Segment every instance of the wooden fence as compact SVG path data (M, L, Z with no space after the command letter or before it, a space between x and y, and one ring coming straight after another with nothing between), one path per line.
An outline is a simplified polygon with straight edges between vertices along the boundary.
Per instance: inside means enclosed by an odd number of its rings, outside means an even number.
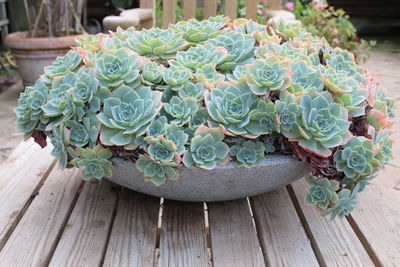
M175 11L176 5L175 7L176 0L163 0L162 6L163 12L163 27L167 27L171 23L175 23L176 21ZM187 20L191 18L195 17L196 4L196 0L182 0L184 12L183 13L184 20ZM223 0L225 15L233 19L237 17L238 0ZM257 20L257 6L261 0L245 0L246 17L253 20ZM203 0L204 4L204 18L215 16L217 12L217 0ZM277 10L281 9L281 0L268 0L268 9L273 10ZM154 8L155 4L155 0L140 0L140 8Z

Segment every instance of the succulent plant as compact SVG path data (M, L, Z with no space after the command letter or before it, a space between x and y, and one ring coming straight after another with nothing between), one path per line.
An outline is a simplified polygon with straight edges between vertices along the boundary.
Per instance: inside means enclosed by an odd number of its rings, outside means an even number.
M216 38L210 39L206 42L216 46L225 47L228 51L228 55L219 67L221 71L226 72L234 69L237 64L245 64L249 59L253 57L255 40L252 36L243 34L238 32L227 32L217 36Z
M195 19L191 19L187 21L180 21L174 25L170 25L171 28L177 32L182 34L183 38L187 41L193 43L199 43L215 37L222 33L222 29L226 24L229 20L228 18L221 16L216 16L207 20L199 21Z
M358 201L357 198L357 194L359 191L359 185L358 185L351 191L348 189L344 189L338 193L339 200L332 208L328 208L324 214L325 215L330 215L331 220L335 219L338 215L341 218L350 214L353 210Z
M79 38L76 45L65 56L57 58L33 86L28 86L18 100L16 125L25 138L32 137L43 147L48 136L53 147L52 154L59 159L60 167L83 167L84 179L99 178L111 175L111 157L129 158L144 175L145 179L158 186L169 180L179 179L178 168L197 166L209 170L231 161L237 166L250 167L263 161L268 153L295 154L300 160L309 162L313 176L306 179L310 185L305 202L314 205L333 217L347 215L354 207L357 193L363 190L393 156L392 150L391 129L394 122L394 101L368 71L356 63L353 55L345 50L331 48L325 38L314 37L298 25L277 22L270 27L242 18L229 22L228 17L218 16L201 21L195 19L179 22L164 29L137 30L133 28Z
M317 206L319 208L324 210L328 208L331 203L335 203L339 200L338 196L336 192L339 188L339 183L336 181L329 180L326 178L315 179L313 176L310 175L305 178L307 182L310 186L307 191L305 198L305 203Z
M111 176L112 163L108 160L113 156L110 150L103 148L99 145L92 149L86 148L87 149L77 148L78 157L72 160L72 164L78 167L84 167L83 172L83 179L88 180L93 178L100 179L106 176Z
M337 150L334 156L336 168L340 171L343 171L348 178L355 178L361 175L368 175L372 174L374 170L381 164L374 156L373 145L372 141L363 137L356 136L352 138L343 148L343 150Z
M158 58L163 59L170 59L175 57L177 51L182 50L189 44L182 39L182 33L176 33L171 29L165 29L153 28L151 29L145 29L141 31L134 31L131 36L127 40L127 46L132 50L142 56L145 56L152 59Z
M190 97L189 97L182 99L176 96L173 96L170 101L169 103L165 103L164 106L164 110L173 118L172 121L176 123L180 126L184 125L188 123L192 115L196 113L198 109L198 107L196 104L196 100Z
M257 107L258 98L252 94L250 89L247 85L237 86L227 83L220 82L211 92L205 91L205 101L208 112L212 120L209 122L212 127L222 126L226 134L231 135L252 136L246 128L250 121L250 111Z
M232 146L229 153L235 160L235 162L234 162L236 166L243 166L249 168L255 164L261 162L266 159L264 155L265 149L264 145L260 142L256 142L249 140Z
M29 137L34 129L36 128L39 122L42 118L42 107L46 102L47 97L48 93L48 89L43 81L39 79L33 86L28 86L23 93L22 92L18 101L18 106L14 109L17 117L16 123L18 127L19 132L24 133L25 137Z
M214 45L208 44L203 45L199 44L196 46L192 47L185 51L179 51L176 56L176 60L175 64L181 65L193 71L206 65L211 63L217 66L223 62L228 55L227 50L222 47L215 47ZM170 61L171 63L174 61Z
M61 57L57 57L57 58L51 66L44 67L44 71L45 75L43 77L44 81L48 84L50 84L55 77L57 77L64 76L72 71L74 71L80 64L82 60L82 56L80 55L78 51L72 50L70 50L66 55Z
M171 180L175 180L179 178L179 174L176 168L173 168L177 165L174 163L162 163L156 160L140 154L135 166L139 171L143 172L146 181L150 181L157 186L162 185L165 181L167 179Z
M204 126L200 126L196 131L194 136L191 141L190 147L184 155L183 162L188 168L194 164L199 167L205 169L212 169L218 164L222 164L226 162L229 150L229 147L223 142L224 136L223 130L219 128L209 128Z
M190 72L185 68L180 66L171 66L164 72L163 77L164 82L168 85L167 87L163 86L157 87L161 89L167 88L171 89L173 91L179 91L184 87L185 83L189 80L190 76Z
M135 137L144 134L151 122L158 113L162 106L161 99L161 92L153 91L148 87L142 87L136 90L124 85L115 90L114 96L104 100L104 110L98 114L99 121L103 124L102 131L100 135L100 140L102 144L110 146L116 145L119 146L123 146L128 149L136 148L134 147L138 146L134 143Z
M259 59L255 60L254 64L250 64L246 66L246 74L245 79L251 90L254 94L259 95L268 95L272 91L282 91L288 88L291 84L291 80L289 74L289 66L288 62L282 61L278 58L274 56L271 56L265 59Z
M300 116L296 122L291 123L292 127L288 130L281 123L281 132L290 140L298 141L299 145L305 149L323 157L329 157L332 153L331 148L336 147L344 143L350 135L349 129L350 123L348 120L348 111L342 106L333 102L332 96L326 90L319 93L315 92L309 95L303 95L299 97L301 110ZM288 114L285 108L294 103L294 98L290 96L276 102L276 109L281 121L286 120L285 116ZM290 118L290 122L294 118Z
M163 78L163 74L166 70L164 66L162 65L158 65L156 62L148 61L144 63L144 64L142 72L143 79L143 83L148 86L152 86L156 84L160 84Z
M110 88L108 89L112 90L124 84L125 85L135 88L140 84L140 80L139 71L141 70L143 63L142 59L127 48L122 48L115 50L110 50L98 52L96 55L95 67L96 71L96 77L99 81L101 87Z

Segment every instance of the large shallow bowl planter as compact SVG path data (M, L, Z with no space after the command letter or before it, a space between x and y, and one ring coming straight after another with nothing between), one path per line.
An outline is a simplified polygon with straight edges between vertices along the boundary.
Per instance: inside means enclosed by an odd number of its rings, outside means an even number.
M310 172L309 164L301 161L290 155L269 155L266 161L255 165L250 168L240 167L235 167L232 162L225 165L219 166L211 170L206 170L195 167L179 167L180 178L176 181L168 180L160 186L156 187L151 183L144 181L142 173L136 169L134 165L129 161L124 160L120 158L113 158L113 176L107 179L123 186L146 194L169 199L184 201L221 201L237 199L256 195L274 190L280 187L293 182L301 178Z
M63 56L71 47L75 45L75 39L83 36L83 34L49 38L28 38L28 32L15 32L8 35L5 41L5 45L10 48L17 62L19 74L20 73L25 84L33 84L43 72L44 67L52 64L57 56Z

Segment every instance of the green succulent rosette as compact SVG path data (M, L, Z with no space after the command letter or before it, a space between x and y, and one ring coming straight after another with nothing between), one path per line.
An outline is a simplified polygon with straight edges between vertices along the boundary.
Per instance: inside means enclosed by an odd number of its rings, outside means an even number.
M102 148L101 146L97 146L92 149L87 148L87 149L78 148L77 151L78 157L72 160L72 164L78 167L83 167L83 178L86 180L93 179L91 178L100 179L106 176L111 176L112 163L108 160L113 156L110 150Z
M340 150L336 151L334 156L336 168L340 171L343 171L348 178L356 178L362 175L371 175L375 169L380 166L379 160L375 158L373 145L372 141L363 137L354 137Z
M146 61L148 62L145 62L143 67L142 74L143 83L148 86L153 86L161 83L163 79L163 75L166 70L164 66L151 61Z
M98 114L98 118L102 125L102 130L100 136L100 140L102 144L110 146L123 146L127 149L134 149L137 145L134 141L136 136L139 136L145 133L151 121L155 118L162 106L161 99L161 92L153 91L148 87L142 87L136 90L124 85L114 90L114 96L106 99L104 102L104 110Z
M226 162L229 150L229 147L223 142L224 136L223 130L220 128L209 128L205 126L201 126L196 130L194 138L192 138L189 150L185 153L183 158L183 162L186 167L192 166L193 164L201 168L210 170L214 168L218 164L223 164Z
M262 142L255 142L250 140L235 145L231 147L230 146L230 151L229 153L235 161L234 160L235 166L241 167L242 166L249 168L254 165L254 164L259 163L265 160L265 155L264 157L265 148Z
M179 174L176 168L176 163L162 163L150 157L140 154L138 159L135 165L138 170L144 173L145 180L151 182L157 186L159 186L165 183L166 179L172 180L176 180L179 178Z
M177 65L171 65L163 74L163 79L167 86L159 86L158 89L169 89L173 91L180 91L189 80L191 75L189 71L185 68L181 66Z
M82 56L78 51L74 50L70 50L66 55L61 57L57 57L53 64L44 68L44 74L43 79L47 84L51 84L52 80L56 77L62 77L78 68L78 67L81 63L83 57Z
M220 81L224 81L225 79L225 75L221 74L222 73L217 72L216 67L214 64L210 63L205 65L200 68L198 68L194 74L194 76L197 80L199 82L203 83L204 87L208 89L211 89L215 87Z
M292 72L291 81L292 79L292 85L287 90L295 94L299 94L310 93L315 91L320 92L323 90L324 82L321 73L319 69L312 66L304 60L300 60L293 63L290 68Z
M164 109L167 114L172 117L171 121L176 123L180 126L182 126L188 123L191 118L191 116L195 114L197 112L198 108L197 103L196 105L196 100L190 97L189 97L182 99L176 96L173 96L170 101L169 103L165 103L164 105Z
M359 191L360 186L358 183L353 190L345 189L344 189L338 193L339 200L333 207L329 208L325 211L323 215L326 216L326 215L330 215L331 220L335 219L337 217L343 218L345 216L349 215L354 209L354 208L358 201L358 197L357 195Z
M339 199L339 198L336 192L339 188L339 183L336 181L328 180L327 178L323 178L317 179L310 175L306 177L306 181L310 186L307 191L305 198L305 203L307 204L314 205L322 210L326 210L330 204L336 203Z

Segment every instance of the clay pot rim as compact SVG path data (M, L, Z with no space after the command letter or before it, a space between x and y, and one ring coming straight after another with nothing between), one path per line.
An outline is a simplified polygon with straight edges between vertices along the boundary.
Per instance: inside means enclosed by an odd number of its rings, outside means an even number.
M31 38L27 37L29 32L23 31L21 32L15 32L7 35L5 41L5 45L11 49L16 50L48 50L65 49L75 45L75 39L89 35L85 33L74 35L55 37L50 38L48 37L37 37Z

